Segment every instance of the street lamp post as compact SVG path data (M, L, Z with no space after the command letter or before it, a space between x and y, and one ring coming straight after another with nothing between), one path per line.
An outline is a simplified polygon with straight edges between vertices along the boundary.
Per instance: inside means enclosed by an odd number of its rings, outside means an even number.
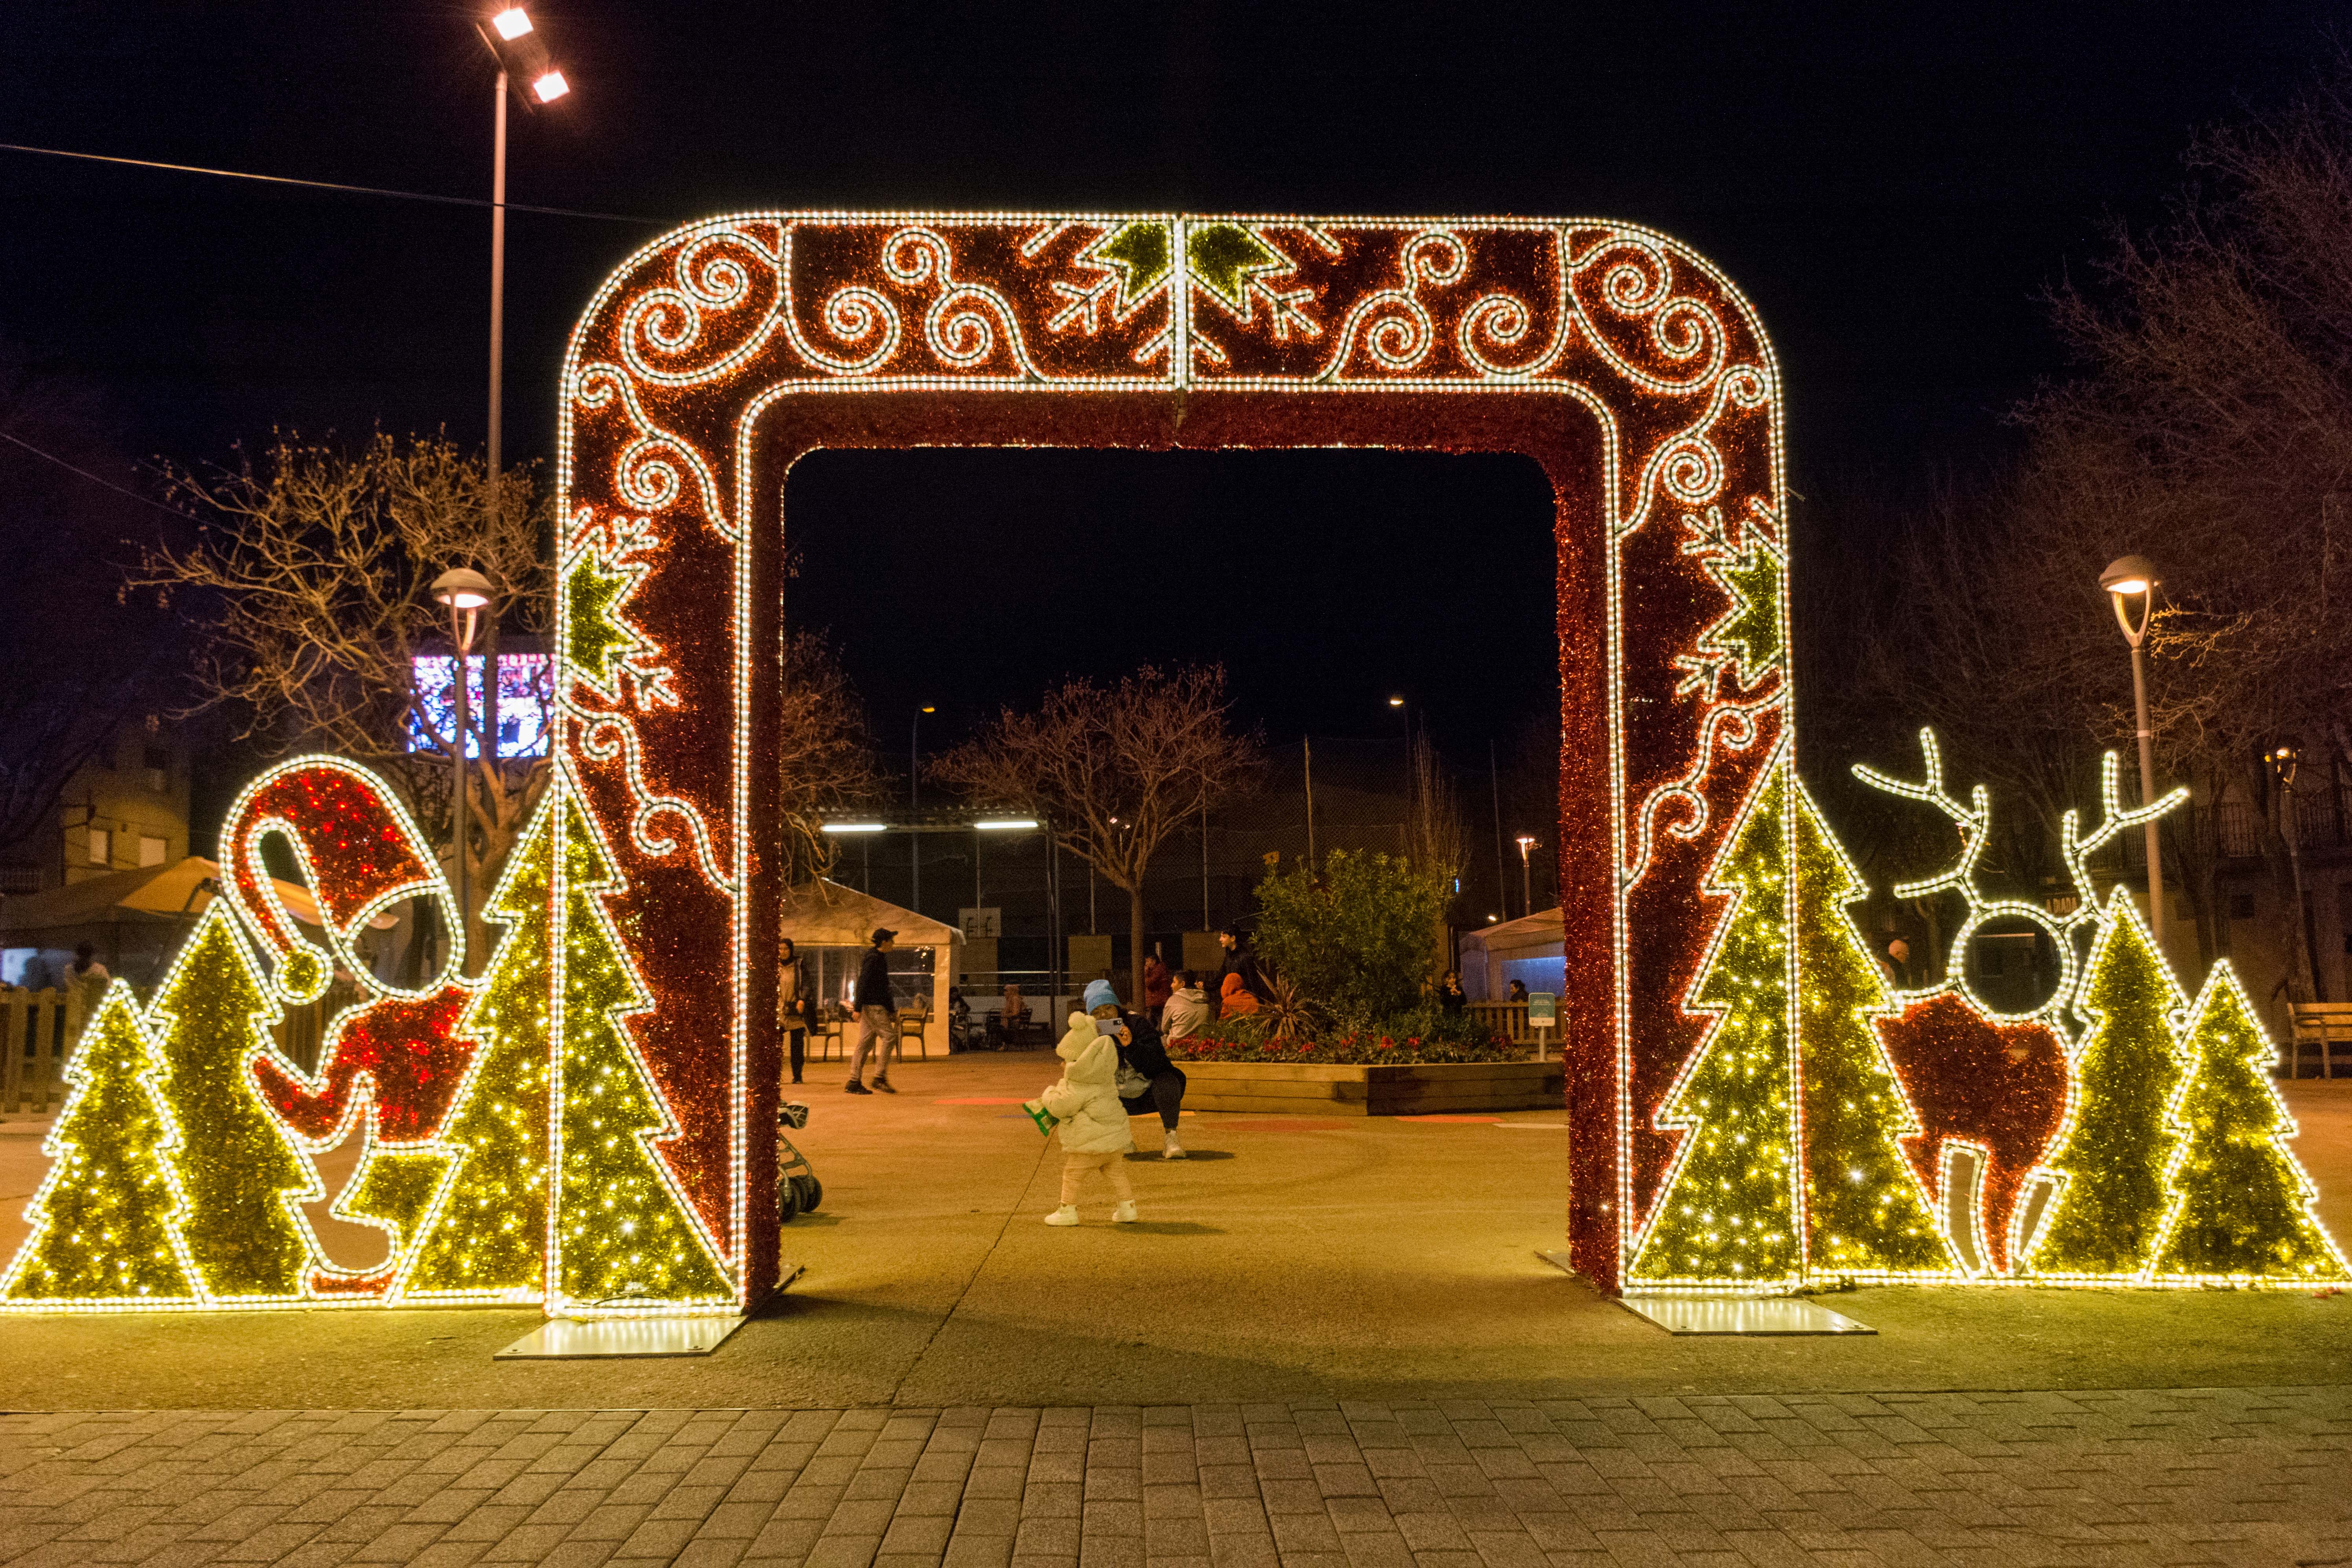
M1411 737L1411 721L1405 696L1392 693L1388 700L1389 706L1399 713L1403 742L1404 789L1403 794L1405 820L1401 828L1401 854L1410 856L1414 784Z
M2144 557L2130 554L2112 562L2100 575L2100 586L2109 594L2116 616L2131 649L2141 785L2140 803L2144 806L2156 800L2156 785L2152 742L2153 736L2147 701L2143 646L2152 610L2154 592L2160 580L2153 564ZM2152 816L2144 826L2150 930L2160 950L2165 931L2158 824ZM2137 624L2133 622L2126 601L2136 597L2140 601Z
M494 91L488 417L486 453L487 501L494 531L499 513L502 460L503 313L508 104L511 69L530 83L526 105L551 105L572 90L561 69L557 69L525 8L509 5L476 26L497 66ZM485 731L496 732L498 625L495 616L487 625L485 654L493 673L485 691Z
M1532 836L1521 835L1516 840L1522 858L1523 889L1522 915L1532 915L1530 849L1537 841Z
M452 752L451 853L455 907L453 949L469 933L470 904L467 855L467 741L469 726L469 666L473 641L485 612L494 605L496 590L487 578L469 568L456 568L444 572L431 586L432 596L449 610L454 657L455 716ZM486 734L485 741L494 747L495 737Z
M910 810L919 810L919 723L922 714L936 712L933 705L921 705L914 715L910 731ZM919 914L919 835L910 839L910 908Z
M494 90L490 298L488 467L492 507L497 506L497 482L501 468L502 355L507 143L507 110L511 69L530 81L528 104L550 105L572 90L562 71L556 68L528 13L520 5L504 7L477 27L498 67Z
M2312 1001L2325 1000L2320 990L2300 858L2299 828L2294 783L2299 763L2299 749L2290 742L2274 747L2268 757L2281 791L2283 833L2289 851L2294 903L2294 930Z

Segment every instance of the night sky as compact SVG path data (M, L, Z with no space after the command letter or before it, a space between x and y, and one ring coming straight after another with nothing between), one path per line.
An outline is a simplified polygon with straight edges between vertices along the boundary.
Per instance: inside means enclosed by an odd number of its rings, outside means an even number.
M745 205L1602 215L1662 227L1706 252L1756 300L1788 376L1793 482L1807 498L1999 456L2002 406L2063 365L2034 296L2096 255L2103 218L2156 219L2194 124L2279 102L2332 50L2322 4L1874 8L1655 5L702 5L560 0L530 7L576 92L560 112L514 118L509 199L649 218L639 224L517 215L510 222L507 437L510 458L548 457L562 337L604 273L663 225ZM886 737L919 700L940 703L938 734L1069 672L1114 675L1144 660L1225 659L1246 717L1276 736L1386 732L1388 691L1410 691L1443 745L1466 755L1545 704L1551 679L1546 494L1517 459L1335 453L1197 455L934 452L821 455L794 475L795 619L833 629ZM483 432L488 215L479 211L0 154L0 340L101 392L122 458L217 458L273 429ZM491 68L464 5L36 4L0 21L0 141L444 194L487 194ZM1813 534L1804 552L1870 545Z

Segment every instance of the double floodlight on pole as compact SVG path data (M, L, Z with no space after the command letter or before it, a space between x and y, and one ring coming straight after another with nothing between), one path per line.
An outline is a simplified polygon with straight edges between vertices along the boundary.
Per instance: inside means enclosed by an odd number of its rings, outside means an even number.
M470 716L469 666L474 641L486 611L494 612L498 590L480 573L463 567L445 571L431 585L432 597L449 610L454 653L453 678L455 706L452 755L451 850L456 930L452 944L461 943L471 917L466 848L467 757ZM495 753L496 737L485 734L485 752Z
M2153 563L2140 555L2127 555L2113 562L2100 574L2099 586L2110 595L2112 606L2131 652L2143 806L2154 801L2157 794L2143 647L2151 617L2155 592L2162 580ZM2165 920L2158 824L2152 816L2144 826L2150 929L2160 948L2164 934ZM2137 623L2132 619L2130 600L2138 600Z
M551 103L569 94L570 87L562 71L554 66L544 41L523 6L509 6L499 11L478 27L499 64L502 78L510 75L528 83L532 100L540 104Z

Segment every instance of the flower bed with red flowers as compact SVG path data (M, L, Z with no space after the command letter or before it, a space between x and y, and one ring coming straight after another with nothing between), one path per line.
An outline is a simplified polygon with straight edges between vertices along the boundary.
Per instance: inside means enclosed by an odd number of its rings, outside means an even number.
M1176 1060L1294 1065L1432 1065L1515 1062L1528 1059L1528 1049L1493 1034L1480 1038L1441 1039L1361 1029L1315 1040L1253 1039L1238 1032L1182 1038L1170 1045L1169 1055Z

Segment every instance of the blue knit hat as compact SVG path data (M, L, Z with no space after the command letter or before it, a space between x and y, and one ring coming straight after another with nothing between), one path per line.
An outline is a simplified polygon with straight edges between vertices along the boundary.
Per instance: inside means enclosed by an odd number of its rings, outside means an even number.
M1099 1007L1107 1005L1117 1007L1120 1003L1111 983L1098 979L1088 983L1083 994L1085 1008L1090 1013Z

